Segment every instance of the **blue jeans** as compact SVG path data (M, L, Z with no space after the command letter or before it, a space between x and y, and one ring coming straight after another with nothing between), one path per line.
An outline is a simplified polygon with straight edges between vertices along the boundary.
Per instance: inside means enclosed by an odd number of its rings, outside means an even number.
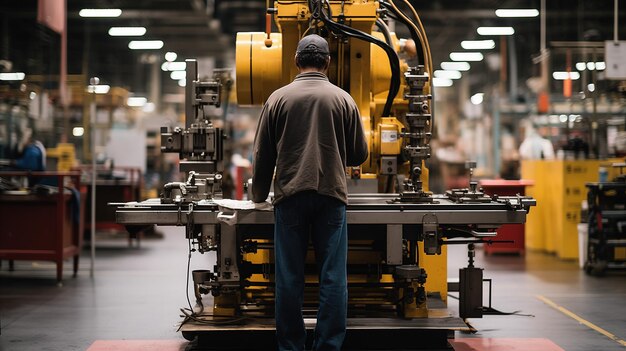
M304 351L306 334L302 311L305 276L305 260L310 236L313 243L320 282L319 297L319 306L314 338L313 351L340 350L345 336L347 313L347 237L346 205L334 198L317 194L316 192L302 192L285 199L275 207L275 230L274 235L276 276L276 330L279 350Z

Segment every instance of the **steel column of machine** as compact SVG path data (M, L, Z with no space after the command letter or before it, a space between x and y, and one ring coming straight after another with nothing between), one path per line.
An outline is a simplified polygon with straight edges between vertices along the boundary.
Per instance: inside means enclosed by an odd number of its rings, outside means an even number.
M185 96L185 127L190 128L191 124L195 122L196 118L196 111L194 99L195 99L195 83L197 80L198 75L197 70L197 60L193 59L186 59L186 73Z
M96 214L95 216L96 208L96 187L97 179L95 146L96 134L96 129L95 131L96 123L96 89L93 89L92 98L92 102L90 108L90 116L91 146L91 162L92 166L91 173L91 214L90 247L91 254L90 256L91 260L90 265L90 276L94 278L95 264L95 242ZM99 78L93 76L90 80L90 85L95 86L99 84ZM58 185L62 187L62 184Z

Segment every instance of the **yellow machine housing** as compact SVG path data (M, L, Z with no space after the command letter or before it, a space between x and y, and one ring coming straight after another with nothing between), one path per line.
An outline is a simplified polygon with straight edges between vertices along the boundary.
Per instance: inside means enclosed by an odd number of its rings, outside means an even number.
M59 143L55 148L51 148L47 150L46 154L47 158L55 159L56 163L56 171L70 171L76 164L75 148L74 144L66 143Z
M281 33L270 33L271 46L266 46L268 35L262 32L245 32L237 34L236 47L236 74L238 103L242 105L262 105L272 92L281 87L290 83L298 73L295 63L296 44L309 28L310 13L306 1L295 1L285 2L277 1L275 5L276 13L274 17ZM329 80L350 93L359 108L365 132L369 142L370 156L362 166L362 174L380 174L378 161L382 151L376 141L376 132L380 123L403 125L393 116L381 116L382 111L389 89L389 81L391 76L389 60L382 49L373 44L354 38L349 38L344 42L331 37L329 43L331 54L331 61L328 73ZM363 1L341 2L331 2L333 13L342 13L349 25L382 40L382 33L372 31L378 15L378 1ZM395 99L394 110L399 112L406 111L407 102L402 95L407 86L403 83ZM396 35L392 34L393 46L396 50L400 51L400 43ZM402 73L406 72L408 65L401 59ZM423 176L422 181L427 185L427 178ZM394 155L401 154L399 149Z

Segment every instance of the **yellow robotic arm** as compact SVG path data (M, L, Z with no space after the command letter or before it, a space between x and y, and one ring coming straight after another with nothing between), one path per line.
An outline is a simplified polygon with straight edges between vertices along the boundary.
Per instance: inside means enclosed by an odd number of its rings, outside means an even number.
M237 95L239 104L250 105L262 104L274 90L291 82L298 72L293 59L299 39L313 30L328 40L332 58L328 76L332 82L350 93L359 107L369 143L370 156L355 175L365 178L378 178L380 192L393 190L386 189L384 179L409 172L404 193L408 193L401 200L419 201L427 198L424 185L427 180L427 172L423 171L423 161L430 156L429 140L431 123L431 105L429 81L431 62L428 44L423 30L404 15L392 1L279 1L269 11L274 13L274 19L281 33L237 33L236 49ZM397 54L402 46L396 35L387 31L381 17L381 7L404 18L421 43L424 65L419 68L410 68L405 60L399 59ZM378 21L379 32L373 31Z

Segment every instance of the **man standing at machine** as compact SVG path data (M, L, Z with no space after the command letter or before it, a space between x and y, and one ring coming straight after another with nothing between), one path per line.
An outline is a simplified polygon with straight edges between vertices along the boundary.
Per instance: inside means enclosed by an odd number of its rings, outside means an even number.
M274 235L276 276L276 327L279 350L304 350L306 335L302 312L305 277L305 259L310 235L314 247L320 282L319 305L313 350L340 350L345 336L347 315L347 232L346 211L347 199L346 166L359 166L367 159L368 149L357 105L349 94L331 83L325 75L330 63L329 45L322 37L312 34L301 39L298 44L295 59L299 72L292 83L277 90L269 97L262 110L255 138L252 193L254 202L266 201L276 166L274 185L275 225Z

